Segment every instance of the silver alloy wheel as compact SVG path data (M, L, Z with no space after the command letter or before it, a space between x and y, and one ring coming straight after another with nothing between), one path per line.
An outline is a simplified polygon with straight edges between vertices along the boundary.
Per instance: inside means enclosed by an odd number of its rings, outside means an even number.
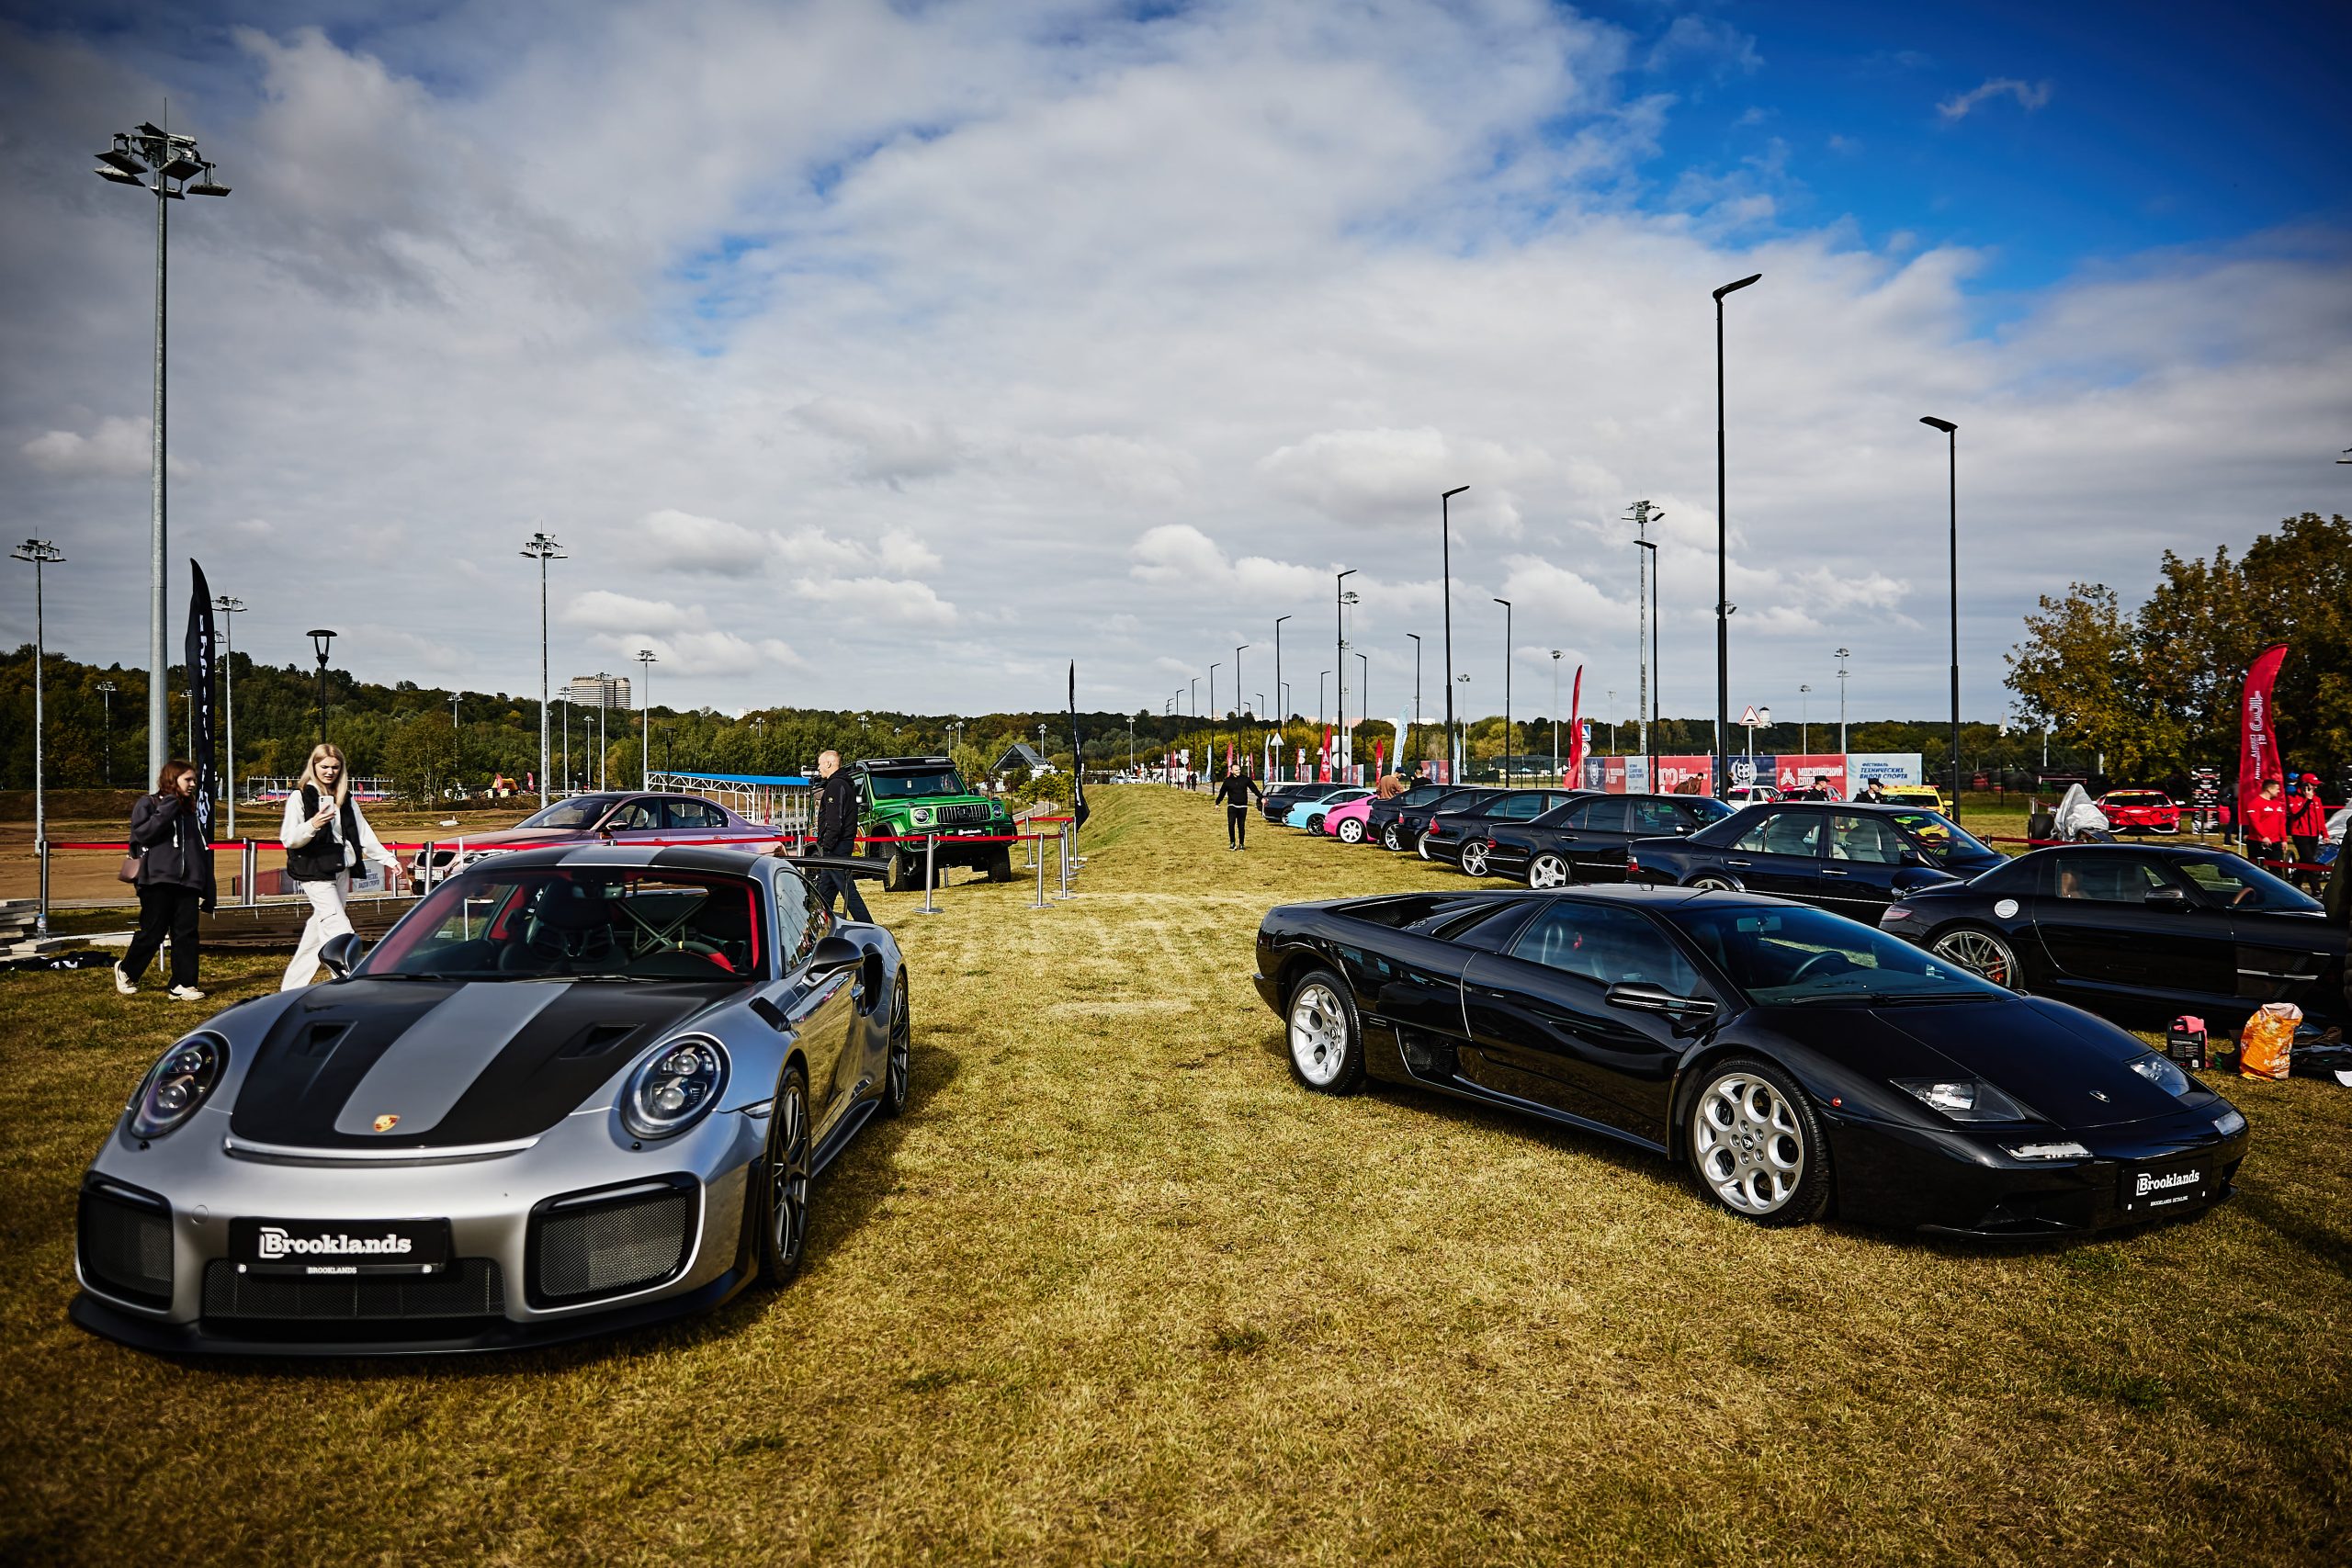
M1340 841L1351 844L1361 843L1365 836L1364 824L1359 819L1351 817L1341 822L1335 835Z
M1425 861L1432 860L1428 842L1428 832L1425 829L1417 836L1415 846L1419 858Z
M776 1258L787 1268L796 1263L806 1238L809 1185L809 1135L806 1089L797 1076L789 1079L775 1101L775 1146L777 1154L770 1170L770 1241Z
M1466 874L1476 877L1482 877L1487 874L1488 855L1486 846L1475 840L1464 844L1461 860L1461 868Z
M1542 889L1566 886L1570 880L1567 864L1562 856L1548 852L1537 855L1530 864L1528 881L1531 887Z
M2004 988L2015 989L2018 983L2018 959L2008 944L1992 932L1972 928L1964 928L1946 933L1931 945L1931 952Z
M1347 1017L1341 1003L1327 985L1317 980L1302 987L1292 1000L1289 1014L1290 1050L1300 1077L1318 1088L1327 1088L1339 1078L1347 1058Z
M1695 879L1690 885L1694 889L1707 891L1736 891L1734 885L1726 879L1713 875L1703 875Z
M1788 1203L1804 1178L1807 1156L1803 1127L1795 1110L1771 1083L1747 1071L1732 1071L1720 1076L1703 1090L1690 1128L1694 1162L1706 1183L1729 1208L1751 1217L1770 1216Z
M1396 822L1392 821L1384 828L1381 842L1384 848L1391 852L1400 852L1403 846L1402 836L1399 826Z

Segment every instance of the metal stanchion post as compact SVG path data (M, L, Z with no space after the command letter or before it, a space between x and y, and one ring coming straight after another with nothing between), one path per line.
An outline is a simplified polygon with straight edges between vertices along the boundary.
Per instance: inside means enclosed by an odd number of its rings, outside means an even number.
M242 840L240 870L243 906L250 908L257 903L257 849L255 841L249 838Z
M435 857L435 842L429 840L424 843L422 853L420 875L420 895L431 892L433 884Z
M936 834L925 834L925 886L923 901L917 913L929 915L943 912L933 904L933 890L935 884L934 857Z
M36 931L44 935L48 933L51 896L51 846L44 835L38 844L39 868L39 880Z
M1070 881L1069 823L1061 824L1057 838L1059 864L1058 878L1059 885L1056 897L1068 897L1071 895Z
M1036 873L1036 897L1031 908L1043 909L1047 907L1045 886L1045 863L1042 853L1042 834L1035 834L1029 839Z

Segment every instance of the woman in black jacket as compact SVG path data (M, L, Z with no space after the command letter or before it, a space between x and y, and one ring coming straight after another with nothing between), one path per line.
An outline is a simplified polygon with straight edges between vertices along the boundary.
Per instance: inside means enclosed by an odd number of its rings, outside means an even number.
M116 988L124 995L135 994L139 977L168 935L171 948L169 997L179 1001L201 1000L205 994L196 987L198 968L198 913L216 907L211 853L197 811L198 773L191 763L176 759L167 762L158 776L156 791L134 803L128 839L141 860L135 879L141 909L140 926L115 974Z

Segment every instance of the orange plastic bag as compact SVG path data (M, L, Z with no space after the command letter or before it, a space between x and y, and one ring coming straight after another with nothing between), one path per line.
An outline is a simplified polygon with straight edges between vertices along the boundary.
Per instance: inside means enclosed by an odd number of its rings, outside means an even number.
M2284 1080L2289 1077L2292 1042L2302 1019L2301 1010L2293 1003L2276 1002L2264 1005L2247 1022L2241 1033L2239 1066L2242 1077Z

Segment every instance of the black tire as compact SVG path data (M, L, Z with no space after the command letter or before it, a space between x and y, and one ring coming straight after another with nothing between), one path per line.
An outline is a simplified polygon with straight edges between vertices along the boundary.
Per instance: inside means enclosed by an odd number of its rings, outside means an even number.
M797 1270L806 1246L812 1150L807 1076L797 1061L787 1067L779 1084L769 1120L768 1142L759 1185L759 1271L764 1282L779 1286L787 1283Z
M1402 852L1405 847L1404 836L1400 824L1392 820L1384 829L1380 841L1383 848L1392 852Z
M1346 984L1329 969L1317 967L1303 974L1293 986L1284 1008L1285 1053L1295 1080L1309 1091L1335 1095L1350 1094L1361 1086L1364 1077L1364 1051L1360 1022Z
M893 987L886 1055L885 1089L879 1109L883 1116L897 1117L903 1113L910 1097L911 1031L909 982L902 967Z
M993 883L1010 883L1013 875L1010 847L1000 849L990 860L987 868L988 880Z
M1307 832L1312 836L1320 836L1323 830L1324 818L1320 813L1309 817L1306 825Z
M919 879L914 864L909 857L893 852L885 861L882 883L884 890L891 892L904 891L914 886Z
M2002 934L1984 926L1962 925L1941 931L1927 948L1931 953L1961 966L2006 989L2021 992L2025 987L2023 965L2014 943Z
M1686 1161L1699 1185L1716 1204L1748 1223L1771 1228L1809 1224L1826 1212L1831 1190L1830 1151L1826 1134L1810 1100L1785 1072L1755 1057L1729 1057L1710 1065L1690 1110L1681 1139Z

